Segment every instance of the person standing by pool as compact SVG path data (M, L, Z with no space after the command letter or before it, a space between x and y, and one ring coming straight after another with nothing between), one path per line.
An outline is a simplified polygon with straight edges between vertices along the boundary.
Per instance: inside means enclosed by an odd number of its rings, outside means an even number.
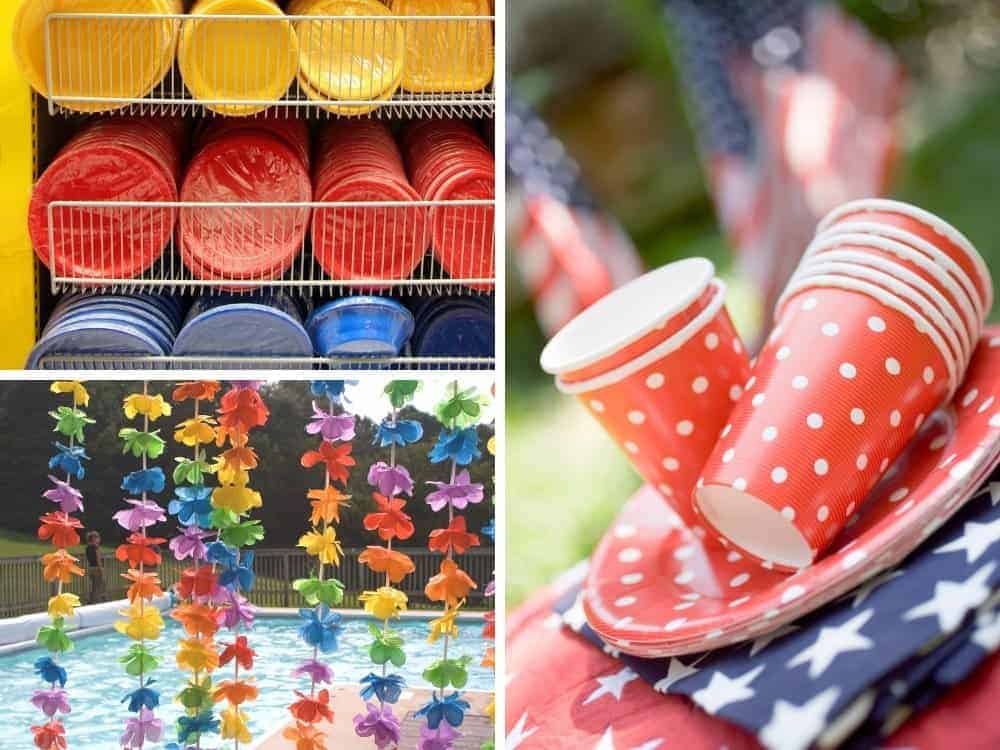
M103 566L100 550L101 537L97 531L89 531L86 537L87 544L86 553L88 568L89 591L88 598L88 605L103 602L105 593L105 582Z

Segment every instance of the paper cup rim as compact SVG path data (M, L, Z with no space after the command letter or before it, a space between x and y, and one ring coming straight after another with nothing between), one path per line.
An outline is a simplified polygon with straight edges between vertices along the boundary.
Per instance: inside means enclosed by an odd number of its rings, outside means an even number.
M695 318L675 334L648 351L615 369L591 379L572 383L564 383L557 375L555 379L557 390L570 395L576 395L601 389L615 384L637 373L683 346L716 317L724 307L726 287L719 281L719 290L717 294Z
M582 368L595 363L647 335L696 301L713 280L715 272L714 264L709 259L694 257L671 263L649 272L614 290L577 315L548 342L541 355L540 362L543 370L554 375Z

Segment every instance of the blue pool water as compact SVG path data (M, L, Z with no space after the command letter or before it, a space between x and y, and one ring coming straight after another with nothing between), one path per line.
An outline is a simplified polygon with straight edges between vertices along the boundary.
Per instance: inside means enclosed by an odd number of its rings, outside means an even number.
M73 650L59 659L69 672L68 690L73 711L65 720L70 748L77 750L116 750L126 711L120 702L123 696L137 687L137 680L125 674L117 659L125 653L132 641L114 631L81 637ZM249 637L257 655L253 671L261 696L248 707L255 741L289 718L287 710L295 689L304 690L309 678L292 678L291 670L311 655L311 650L297 636L298 619L281 617L260 617ZM40 723L41 713L28 702L34 690L42 685L33 670L33 661L44 653L37 649L0 657L0 750L33 750L29 726ZM334 668L336 692L357 690L355 686L374 667L368 659L367 648L371 641L366 617L347 617L337 652L323 659ZM162 661L153 675L161 695L161 705L156 714L168 725L164 743L146 746L151 749L177 739L173 724L182 711L173 701L188 676L177 668L173 658L182 629L170 620L153 649ZM427 621L409 619L393 624L406 640L407 663L400 670L410 687L427 687L420 673L441 655L441 644L427 644ZM467 689L493 690L492 671L478 665L490 642L481 638L482 622L471 620L459 623L460 636L451 646L449 656L472 655ZM231 675L231 665L216 672L217 681ZM337 721L351 721L352 717L340 714ZM221 631L218 640L226 642L226 631ZM217 746L218 741L205 744L206 748Z

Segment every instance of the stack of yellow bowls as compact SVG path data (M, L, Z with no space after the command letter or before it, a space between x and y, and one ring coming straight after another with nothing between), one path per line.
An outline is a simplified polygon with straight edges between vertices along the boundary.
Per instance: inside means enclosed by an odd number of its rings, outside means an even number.
M494 52L493 27L489 21L431 20L411 20L406 22L407 52L407 64L402 83L403 89L416 93L472 92L482 90L494 79ZM392 11L399 16L488 16L492 13L490 0L392 0Z
M299 16L330 16L335 18L296 21L296 27L300 42L299 83L302 89L311 99L319 101L365 101L367 104L325 104L323 108L340 115L363 115L375 110L380 102L390 99L400 86L405 70L406 43L402 24L392 19L390 10L378 0L293 0L288 8L289 14Z
M164 78L172 67L175 56L179 24L177 20L159 19L92 18L54 20L49 23L52 70L50 91L47 77L45 39L47 16L56 13L105 13L178 14L183 12L182 0L22 0L14 20L14 51L19 66L32 87L44 96L71 97L57 101L60 106L82 112L99 112L120 109L128 104L107 99L141 99L150 93ZM75 96L95 98L91 101L72 100Z
M289 20L247 19L226 20L223 16L246 15L285 17L283 11L273 0L198 0L182 27L178 52L180 68L185 83L193 96L211 110L227 116L249 116L265 110L284 97L296 75L299 58L299 45L295 30Z

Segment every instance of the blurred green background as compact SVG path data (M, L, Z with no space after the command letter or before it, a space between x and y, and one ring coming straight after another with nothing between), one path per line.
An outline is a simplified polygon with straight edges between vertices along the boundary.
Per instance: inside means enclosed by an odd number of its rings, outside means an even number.
M701 173L680 84L676 78L658 0L512 0L508 4L508 57L514 90L538 107L575 157L596 197L623 222L651 268L688 255L712 257L724 274L730 273L729 251L719 233ZM978 247L997 277L1000 259L1000 4L996 0L851 0L840 3L875 34L889 42L906 63L913 79L904 117L906 154L895 178L892 195L930 209L957 225ZM536 364L544 341L512 267L508 269L507 380L507 603L511 608L569 566L587 556L623 501L640 483L616 447L574 400L559 395ZM732 278L730 306L738 325L749 326L756 305L747 286Z

